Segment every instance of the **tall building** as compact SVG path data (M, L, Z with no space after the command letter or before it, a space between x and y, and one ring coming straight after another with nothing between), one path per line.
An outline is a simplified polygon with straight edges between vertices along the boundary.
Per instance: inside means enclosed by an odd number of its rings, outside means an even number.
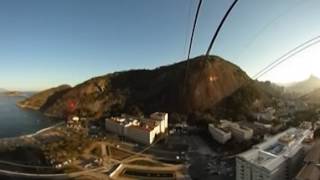
M298 172L302 165L301 161L302 161L305 155L302 142L307 137L313 132L308 129L301 129L291 128L268 139L264 142L260 144L253 146L253 148L243 153L239 154L236 158L236 179L239 180L289 180L293 179Z

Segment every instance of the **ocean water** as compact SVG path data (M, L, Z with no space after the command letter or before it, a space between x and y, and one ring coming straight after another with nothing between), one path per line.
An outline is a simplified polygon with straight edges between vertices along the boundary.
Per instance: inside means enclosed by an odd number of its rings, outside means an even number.
M24 97L18 97L0 96L0 138L13 137L33 133L39 130L50 126L60 121L56 119L46 117L37 111L22 109L16 106L16 102L24 99Z

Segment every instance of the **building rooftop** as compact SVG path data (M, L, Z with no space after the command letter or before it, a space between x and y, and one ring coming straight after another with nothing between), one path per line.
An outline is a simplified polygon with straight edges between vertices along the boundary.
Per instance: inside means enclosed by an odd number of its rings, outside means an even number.
M234 127L237 129L243 131L248 131L252 132L254 131L250 128L245 126L240 126L238 127Z
M287 150L287 147L286 146L282 144L277 143L273 145L264 150L264 151L273 154L271 155L275 155L275 156L280 154Z
M272 137L268 139L264 142L257 145L253 146L253 148L245 152L238 155L238 158L240 158L250 162L256 165L266 169L272 171L288 157L290 157L302 147L301 143L305 137L307 137L311 132L310 130L306 130L291 128L287 130Z
M115 117L107 118L107 120L126 126L129 128L134 128L143 130L147 131L151 131L160 123L161 119L153 117L149 118L137 118L132 116L124 115L120 116L122 117ZM157 113L153 113L153 115L158 116L162 116L166 115L166 113L156 112Z
M214 126L213 124L209 124L209 127L216 130L216 131L220 131L219 132L228 134L231 133L227 128L220 126Z
M133 124L130 126L129 127L129 128L133 128L140 129L146 131L151 131L159 124L158 121L151 119L145 119L138 124Z

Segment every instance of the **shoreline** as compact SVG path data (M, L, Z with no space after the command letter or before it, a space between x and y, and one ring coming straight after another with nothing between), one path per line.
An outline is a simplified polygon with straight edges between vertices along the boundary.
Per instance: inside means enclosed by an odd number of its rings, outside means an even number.
M44 113L40 111L40 108L42 107L29 105L25 104L22 104L20 100L20 102L16 102L16 106L22 109L32 110L41 112L44 116L48 117L49 118L54 118L59 119L59 116L53 115L54 114Z
M64 124L64 122L60 122L45 128L41 129L33 133L28 134L14 137L4 138L0 138L0 161L1 169L0 178L2 177L1 175L5 175L4 171L8 171L10 176L10 174L16 175L17 170L19 171L22 169L26 170L23 174L27 172L31 172L33 174L38 174L40 169L44 173L43 169L44 170L50 172L54 172L57 170L49 166L49 161L47 160L42 148L43 144L47 143L47 141L53 137L58 135L56 129ZM42 167L39 169L36 167ZM45 167L45 169L42 168Z
M20 102L16 102L16 106L23 109L29 109L38 111L40 108L40 107L30 105L24 104L22 104L21 100Z
M8 137L0 138L0 152L1 152L12 149L14 147L30 146L33 147L39 147L41 144L37 138L44 136L51 130L64 124L64 122L59 122L46 128L41 129L33 133L31 133L19 136L13 137Z
M14 92L8 91L4 92L0 92L0 96L5 97L22 97L27 98L28 96L27 95L22 93L23 92L18 92L12 91Z

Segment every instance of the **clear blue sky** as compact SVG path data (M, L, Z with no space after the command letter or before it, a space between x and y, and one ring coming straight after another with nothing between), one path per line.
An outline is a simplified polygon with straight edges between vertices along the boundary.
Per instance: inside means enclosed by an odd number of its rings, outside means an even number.
M160 65L170 64L185 59L187 51L185 40L190 34L193 17L197 2L193 0L50 0L2 0L0 7L0 87L18 90L39 90L65 83L75 85L91 77L121 70L141 68L154 68ZM214 48L212 53L223 57L238 65L250 75L255 74L266 65L292 48L316 35L320 34L319 16L320 1L316 0L240 0L225 24ZM217 25L227 8L231 4L232 0L204 0L195 37L194 48L191 56L197 56L205 52L210 40ZM276 77L269 75L270 79L274 81L286 81ZM304 57L317 56L315 50ZM302 56L303 61L307 63L307 59Z

